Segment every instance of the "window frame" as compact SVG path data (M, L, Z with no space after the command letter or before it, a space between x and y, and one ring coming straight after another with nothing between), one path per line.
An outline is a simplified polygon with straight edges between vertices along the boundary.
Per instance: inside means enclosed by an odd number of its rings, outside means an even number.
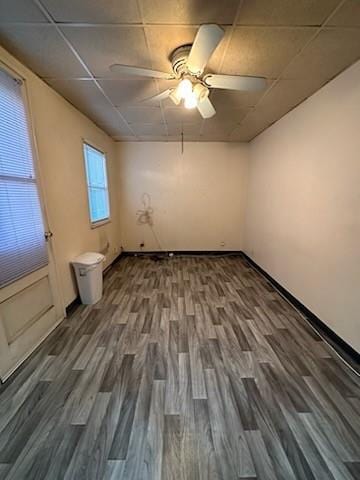
M85 174L85 179L87 192L89 221L91 229L97 228L111 222L111 211L110 194L108 176L107 153L93 143L82 137L82 149L84 162ZM91 185L89 184L89 180L87 164L86 150L86 146L90 147L98 152L103 156L104 160L104 165L106 184L106 188L103 189L107 192L108 208L108 217L94 221L92 221L91 214L91 199L90 191Z

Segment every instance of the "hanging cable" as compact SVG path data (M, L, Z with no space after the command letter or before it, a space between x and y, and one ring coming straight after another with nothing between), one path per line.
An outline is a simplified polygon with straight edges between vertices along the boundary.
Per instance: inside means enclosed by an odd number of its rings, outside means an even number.
M147 193L143 193L141 200L143 205L142 209L137 210L136 214L137 216L137 225L149 225L151 231L157 244L160 251L163 251L162 247L159 240L153 227L154 224L153 219L153 215L154 211L151 205L151 196Z

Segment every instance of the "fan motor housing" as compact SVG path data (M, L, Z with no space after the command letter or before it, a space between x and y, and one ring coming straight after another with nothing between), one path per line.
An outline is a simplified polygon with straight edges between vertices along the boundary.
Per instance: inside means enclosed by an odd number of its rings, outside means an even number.
M188 72L188 68L187 70L186 64L192 45L188 44L180 47L174 50L170 56L170 60L172 64L172 68L176 76L179 78Z

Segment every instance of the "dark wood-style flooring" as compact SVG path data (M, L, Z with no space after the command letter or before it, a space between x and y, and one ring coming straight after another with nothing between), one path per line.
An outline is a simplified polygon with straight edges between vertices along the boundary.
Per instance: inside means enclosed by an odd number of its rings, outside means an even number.
M254 270L240 257L175 257L156 262L147 257L126 257L115 265L106 277L103 301L93 307L80 306L56 330L24 365L0 390L0 479L74 479L188 480L192 479L333 480L360 478L360 380L329 349L298 313Z

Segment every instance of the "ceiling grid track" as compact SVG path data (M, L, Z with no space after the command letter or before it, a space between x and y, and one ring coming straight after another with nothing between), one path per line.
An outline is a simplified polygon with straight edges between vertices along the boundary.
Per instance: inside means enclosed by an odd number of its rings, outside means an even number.
M151 68L154 69L154 64L152 56L148 38L146 31L146 27L147 25L145 21L144 23L144 17L140 0L137 0L137 4L144 33L145 41L148 52L148 53L150 60ZM169 135L168 125L167 124L163 105L161 101L159 102L160 106L161 114L163 123L165 127L166 135L167 138ZM155 82L158 93L160 93L159 80L157 79L153 79L154 83Z
M100 91L107 101L112 107L121 120L123 121L131 133L135 138L139 138L137 136L125 118L121 113L116 107L108 96L103 89L85 62L72 44L68 39L50 14L44 6L40 0L33 0L33 2L41 11L48 20L51 25L55 28L57 32L80 63L96 86Z
M244 0L239 0L239 4L238 4L234 18L234 20L231 26L226 46L225 45L224 50L220 63L219 72L217 73L221 73L225 57L228 49L235 29L237 25L238 17L239 19L241 9L243 5ZM203 120L201 125L200 132L200 136L203 135L203 132L205 125L206 120Z
M340 2L334 9L326 18L319 27L298 52L294 55L275 80L264 93L254 107L254 111L256 108L263 100L269 93L279 82L289 67L294 61L308 46L320 33L328 23L346 2L348 0L340 0ZM249 112L242 120L240 123L229 135L230 138L245 122L249 114ZM255 138L273 123L274 123L280 119L278 119L266 126L265 125L264 129L257 133L254 138ZM291 109L287 113L298 106L296 105ZM303 101L301 99L300 103Z
M196 0L117 0L79 1L72 4L66 0L35 0L23 3L4 0L0 23L0 38L8 50L116 141L178 141L181 131L189 141L249 142L325 85L360 59L360 5L352 0L319 0L308 5L278 0L273 2L244 0L208 0L200 7ZM122 59L124 64L146 70L147 66L160 67L166 72L169 52L194 41L193 30L215 22L226 31L222 45L209 67L210 75L257 76L266 78L267 83L259 93L241 88L234 94L229 92L230 87L210 85L210 99L219 110L213 119L199 117L183 108L168 104L162 100L156 103L154 108L142 101L147 92L160 93L166 86L161 77L139 84L133 76L114 77L107 73L108 68ZM213 88L221 89L214 94Z
M148 27L165 27L170 25L175 28L199 28L200 24L199 23L179 24L173 23L169 24L163 23L157 23L145 22L144 24L140 23L100 23L95 23L91 22L87 23L81 22L71 22L67 21L61 22L52 19L52 23L64 28L69 27L85 28L90 27L100 27L105 28L122 27L141 28L145 25ZM304 24L294 25L284 25L278 24L274 25L258 24L253 24L249 25L245 24L240 24L236 27L241 27L241 29L248 29L261 28L265 30L279 29L290 30L301 30L305 28L312 28L317 26L315 25L308 25ZM0 17L0 25L7 25L23 27L31 26L34 27L49 26L49 22L24 22L2 21ZM344 30L358 28L353 26L343 25L340 28ZM337 25L327 25L326 28L335 30L339 28ZM225 27L233 27L233 24L219 23L220 26ZM338 5L331 14L338 12ZM349 0L342 0L341 6ZM38 0L31 0L35 3Z

